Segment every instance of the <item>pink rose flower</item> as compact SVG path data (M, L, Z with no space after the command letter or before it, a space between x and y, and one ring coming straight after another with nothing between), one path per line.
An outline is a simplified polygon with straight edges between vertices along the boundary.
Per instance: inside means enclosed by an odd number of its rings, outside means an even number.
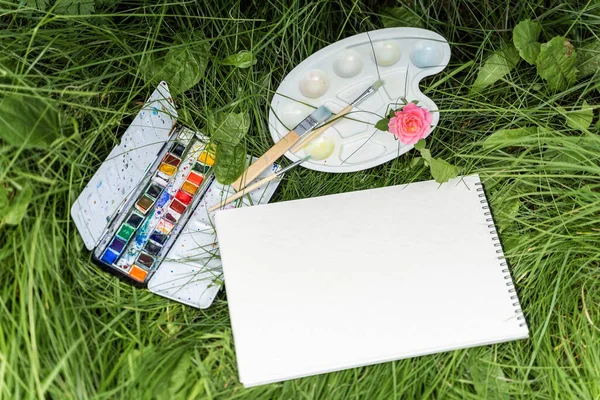
M395 116L391 118L388 124L389 131L397 137L402 142L408 145L415 144L429 133L432 120L432 114L425 108L421 108L413 103L408 103L403 109L395 112Z

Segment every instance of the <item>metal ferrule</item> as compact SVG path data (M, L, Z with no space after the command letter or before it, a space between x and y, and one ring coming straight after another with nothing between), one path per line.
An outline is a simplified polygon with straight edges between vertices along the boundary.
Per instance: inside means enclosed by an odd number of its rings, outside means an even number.
M318 123L318 121L310 115L309 115L294 128L294 131L300 136L313 129Z
M276 171L276 175L281 175L297 166L298 165L304 162L310 158L312 157L310 155L296 161L288 166L283 168L277 172Z
M314 127L330 118L332 114L325 106L321 106L314 111L302 121L294 128L294 131L300 136L304 135L306 132L311 131Z
M377 90L372 87L374 86L371 86L366 90L351 103L349 103L353 106L355 106L357 105L368 97L376 91Z

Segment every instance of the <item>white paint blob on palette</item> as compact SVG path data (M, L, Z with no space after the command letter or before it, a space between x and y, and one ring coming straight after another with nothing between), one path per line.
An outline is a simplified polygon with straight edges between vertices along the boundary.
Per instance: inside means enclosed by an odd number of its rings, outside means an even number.
M418 101L419 106L429 109L433 115L432 128L439 122L439 110L435 103L420 91L419 83L424 77L440 73L450 60L450 47L443 37L432 31L415 28L389 28L359 34L334 43L308 57L285 77L272 100L269 121L271 135L276 142L317 107L324 105L334 113L338 112L381 77L384 85L373 95L353 109L347 117L335 123L318 139L296 154L288 152L284 155L293 162L309 153L313 157L301 165L307 168L325 172L354 172L377 166L401 155L413 148L398 141L388 132L378 131L373 125L386 115L389 108L400 108L399 100Z

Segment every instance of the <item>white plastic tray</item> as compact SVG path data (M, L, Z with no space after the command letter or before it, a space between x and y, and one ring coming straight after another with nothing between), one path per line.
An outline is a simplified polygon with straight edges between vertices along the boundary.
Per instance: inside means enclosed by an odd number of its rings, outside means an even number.
M439 121L439 110L435 103L420 91L419 83L422 78L441 72L450 60L450 47L443 37L432 31L415 28L389 28L359 34L334 43L315 53L302 62L285 77L272 100L269 116L270 132L275 143L315 108L324 104L334 113L341 111L345 106L380 78L384 81L383 87L353 110L346 118L338 121L310 146L296 154L288 152L284 155L293 162L313 151L316 156L301 165L317 171L340 173L359 171L379 165L403 154L414 147L396 140L392 134L375 129L374 124L387 114L388 107L399 108L401 104L393 105L404 97L408 102L418 100L418 105L429 109L433 113L432 131ZM332 153L322 160L315 148L323 155L333 147Z

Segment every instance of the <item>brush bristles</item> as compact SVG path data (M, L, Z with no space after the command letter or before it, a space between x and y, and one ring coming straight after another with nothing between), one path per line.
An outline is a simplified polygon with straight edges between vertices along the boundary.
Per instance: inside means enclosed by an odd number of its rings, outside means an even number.
M379 79L381 80L377 80L372 86L373 89L378 90L383 84L384 83L383 80Z

